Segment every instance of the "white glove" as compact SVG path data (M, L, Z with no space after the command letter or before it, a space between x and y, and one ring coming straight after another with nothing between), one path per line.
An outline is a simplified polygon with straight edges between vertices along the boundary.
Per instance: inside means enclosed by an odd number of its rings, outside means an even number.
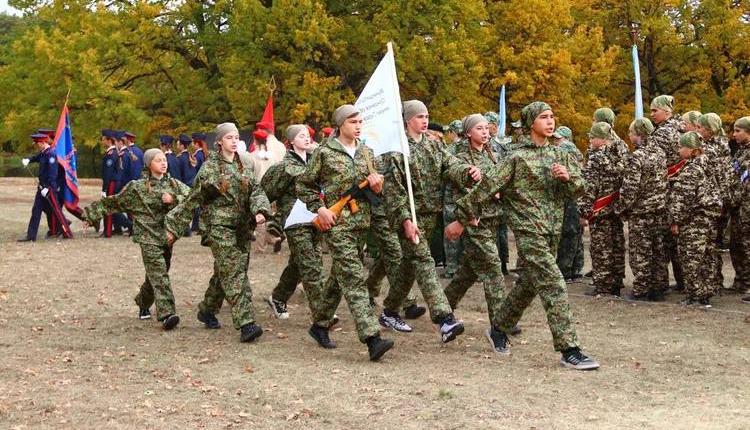
M43 197L45 197L47 196L49 192L48 188L42 188L40 192Z
M29 158L25 158L23 159L22 160L22 164L24 167L28 166L29 162L30 164L30 160Z
M107 196L106 192L104 191L101 192L101 197L103 198Z

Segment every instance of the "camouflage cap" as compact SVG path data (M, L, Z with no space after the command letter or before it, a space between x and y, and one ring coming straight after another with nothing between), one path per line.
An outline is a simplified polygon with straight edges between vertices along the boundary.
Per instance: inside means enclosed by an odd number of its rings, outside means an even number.
M634 135L641 136L646 136L650 135L653 131L654 127L651 121L647 118L639 118L630 123L629 132Z
M698 120L699 125L706 130L710 130L714 136L724 136L725 134L722 125L721 119L718 114L714 113L707 113L700 116Z
M680 138L680 146L688 148L695 149L701 148L702 144L702 139L700 135L696 132L691 131L684 134Z
M598 122L593 124L588 134L589 138L593 138L608 139L611 135L612 126L605 122Z
M525 128L530 129L536 118L543 112L547 110L551 110L551 107L547 103L540 101L536 101L527 105L522 109L521 116L521 122Z
M554 134L556 134L560 138L564 138L568 140L572 141L572 131L569 127L565 126L561 126L556 129Z
M734 125L735 127L740 128L746 131L750 131L750 116L745 116L735 121Z
M689 111L681 116L682 121L686 123L688 123L692 125L698 125L698 120L702 114L698 111Z
M593 118L595 122L605 122L613 126L616 118L615 114L612 109L606 107L597 109L594 113Z
M453 132L457 134L461 134L463 130L462 125L462 121L458 119L457 119L455 120L454 120L448 125L447 130Z
M499 117L498 113L491 111L489 111L483 114L486 120L490 123L495 124L499 124Z
M655 97L651 103L650 108L654 109L654 108L662 110L668 112L673 112L674 107L673 105L674 101L674 97L670 95L660 95Z

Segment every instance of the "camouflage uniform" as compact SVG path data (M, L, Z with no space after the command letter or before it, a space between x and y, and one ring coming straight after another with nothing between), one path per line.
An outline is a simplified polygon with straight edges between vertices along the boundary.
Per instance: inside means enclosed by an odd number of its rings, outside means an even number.
M655 129L649 139L651 143L657 145L665 154L668 169L681 161L678 154L680 135L680 122L675 118L670 118L659 124L654 124ZM676 283L678 289L682 289L684 284L683 279L683 275L677 250L677 238L671 234L668 228L664 231L665 239L665 250L669 261L672 265L673 273ZM668 180L668 189L670 188L677 176L674 176Z
M629 244L629 261L634 276L633 285L633 296L661 296L667 288L669 283L667 262L664 252L664 231L668 229L662 215L666 207L667 186L666 173L666 158L663 151L657 146L647 141L640 144L636 150L627 157L619 198L614 205L615 213L628 220Z
M148 309L152 304L156 303L157 317L160 321L170 315L175 314L175 303L168 273L170 267L172 250L167 244L164 226L165 216L170 209L185 199L189 192L189 188L181 182L165 176L160 179L149 177L129 182L118 194L104 198L93 203L85 209L85 218L89 224L95 224L106 215L120 212L133 214L133 241L139 244L146 272L146 278L135 298L136 304L143 309ZM174 202L168 205L161 200L164 193L172 194Z
M715 240L717 244L723 243L724 231L729 220L729 186L732 173L731 156L729 146L726 138L722 136L715 136L710 139L705 140L703 145L704 151L709 163L708 174L713 177L715 185L719 191L722 202L723 209L720 215L714 222ZM723 265L723 259L717 247L713 256L714 260L712 275L713 284L717 292L723 289L724 280L722 271Z
M750 153L750 146L746 144L739 148L732 163L732 172L729 189L730 203L733 212L730 223L730 242L729 246L730 256L735 273L735 279L732 286L733 290L743 292L750 287Z
M251 291L247 274L249 259L250 234L255 224L255 215L259 213L270 219L270 205L267 198L254 178L251 169L245 169L237 154L231 162L226 160L219 152L213 152L207 159L196 176L194 185L187 199L169 212L165 222L167 230L176 238L187 229L192 220L194 209L200 205L202 209L203 232L200 244L210 247L214 258L214 272L203 300L199 305L200 311L205 314L217 314L224 299L230 304L234 328L238 329L247 324L255 322Z
M509 259L508 236L507 221L505 215L501 213L498 218L497 243L498 252L502 263L507 266ZM513 150L512 141L510 137L499 137L495 136L491 141L492 149L496 153L498 161L504 160L509 157Z
M321 293L318 312L312 316L314 323L322 327L330 327L335 312L343 295L355 320L359 340L364 343L368 338L379 335L379 325L369 305L369 297L365 281L364 269L360 253L360 246L370 226L371 207L367 200L358 200L359 210L356 214L352 214L347 207L343 211L332 228L323 234L331 252L332 260L331 274ZM337 138L332 137L315 150L304 173L297 178L296 189L298 198L305 203L310 211L317 212L319 208L332 206L340 196L369 175L368 160L375 160L371 150L359 141L353 159Z
M710 174L710 163L704 154L688 160L673 183L668 198L669 225L679 225L678 244L679 256L683 271L686 291L688 299L698 301L707 299L713 295L714 289L711 273L714 267L714 255L716 245L714 241L714 222L720 211L721 205L720 193L713 184Z
M580 224L580 217L577 202L571 199L566 201L561 239L557 255L557 264L561 271L565 279L572 279L577 275L581 275L583 269L584 261L583 229ZM564 151L572 154L579 165L583 162L583 156L576 146L568 140L565 140L558 146Z
M463 251L463 246L462 237L455 240L449 240L446 238L444 239L445 255L446 261L444 275L445 278L452 278L458 270L461 262ZM455 220L455 201L456 199L454 190L455 186L452 182L448 181L444 185L444 192L443 199L444 203L443 210L443 225L446 226ZM456 148L464 141L458 140L447 149L452 155L456 155Z
M490 322L495 329L501 330L496 314L504 297L504 280L501 268L501 263L496 246L499 220L502 214L501 202L493 197L481 203L477 210L477 216L481 219L478 226L467 226L464 236L465 252L465 257L456 275L445 289L445 294L451 307L455 309L460 301L471 286L478 280L483 284ZM491 153L489 148L479 151L471 147L468 141L457 142L457 158L472 165L476 166L483 172L490 172L497 162L497 155ZM470 188L457 189L457 198L463 197L469 192Z
M310 308L314 311L322 287L323 275L322 251L321 247L322 235L312 225L294 225L285 231L289 246L290 252L288 263L284 269L277 285L272 292L272 298L277 301L286 303L294 293L298 283L302 282ZM261 180L261 186L270 202L276 202L282 225L283 226L297 199L296 194L296 179L303 174L307 166L307 162L290 149L286 154L282 161L273 165L266 171Z
M402 255L401 274L397 285L392 285L384 302L384 308L393 312L401 309L415 278L429 309L431 318L434 323L439 323L452 312L436 275L435 264L430 252L429 242L437 222L437 217L442 215L443 205L441 193L444 181L448 179L461 184L471 180L467 173L470 166L460 161L446 150L440 142L431 140L425 134L419 142L409 138L411 179L418 224L420 241L417 245L404 237L402 223L411 218L408 200L403 157L400 153L390 153L387 163L388 169L383 190L391 226L398 232L401 243Z
M549 143L537 147L528 136L520 136L514 153L490 172L485 172L482 181L468 194L457 201L456 218L466 226L470 220L476 218L483 203L499 192L503 194L509 225L515 234L519 257L518 269L520 277L501 304L495 316L499 329L507 333L518 323L524 311L531 303L535 296L539 295L546 313L555 349L561 351L579 346L567 297L566 285L555 260L562 226L564 200L578 197L583 191L584 184L578 164L571 155ZM564 183L552 177L550 165L555 162L566 167L570 174L570 180Z
M622 221L614 212L611 204L603 209L592 217L594 203L598 199L618 191L621 183L622 169L622 161L618 154L614 153L610 147L613 143L595 150L591 149L589 160L582 173L585 181L585 193L578 201L578 209L582 216L590 219L590 252L592 263L594 292L604 294L619 294L622 285L624 270L624 235Z

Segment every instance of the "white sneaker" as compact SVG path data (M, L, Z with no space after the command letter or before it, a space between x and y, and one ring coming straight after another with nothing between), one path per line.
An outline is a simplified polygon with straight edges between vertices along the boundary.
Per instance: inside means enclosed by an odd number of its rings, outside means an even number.
M287 306L286 303L274 300L271 295L267 298L267 302L276 318L281 319L289 319L289 314L287 310Z
M392 315L393 316L386 315L384 310L379 317L379 323L384 327L393 329L394 331L403 332L412 332L412 327L402 320L398 314Z

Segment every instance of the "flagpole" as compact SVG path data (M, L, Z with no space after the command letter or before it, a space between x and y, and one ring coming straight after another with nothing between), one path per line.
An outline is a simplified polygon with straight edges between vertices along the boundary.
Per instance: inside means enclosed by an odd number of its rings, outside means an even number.
M632 51L632 58L634 70L634 76L635 80L634 84L635 88L635 106L634 113L635 119L643 118L643 102L642 98L641 85L639 61L637 43L638 27L638 23L632 22L631 25Z
M403 120L400 123L400 142L404 161L404 165L407 187L407 191L411 217L411 220L416 230L417 226L418 227L414 200L412 186L409 157L408 143L404 129ZM395 54L393 53L392 42L388 42L387 46L387 50L393 62L390 67L392 75L392 81L395 88L394 94L400 94L398 86L398 80L395 65ZM400 96L397 100L398 106L398 111L402 112L402 106ZM415 244L419 244L419 236L416 236Z

